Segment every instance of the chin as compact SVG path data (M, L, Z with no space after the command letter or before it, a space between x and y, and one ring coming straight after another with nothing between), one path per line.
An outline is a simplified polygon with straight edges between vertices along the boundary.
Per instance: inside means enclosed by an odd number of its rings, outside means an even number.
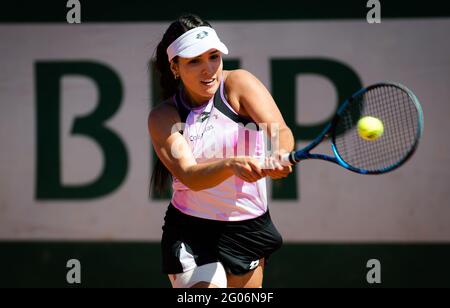
M197 95L204 98L209 100L216 92L219 89L220 83L216 81L214 85L211 86L206 88L204 87L200 87L197 92Z
M219 83L216 83L215 85L205 91L210 95L214 95L219 88Z
M213 96L216 92L218 88L213 88L215 89L210 89L206 91L208 97L209 96Z

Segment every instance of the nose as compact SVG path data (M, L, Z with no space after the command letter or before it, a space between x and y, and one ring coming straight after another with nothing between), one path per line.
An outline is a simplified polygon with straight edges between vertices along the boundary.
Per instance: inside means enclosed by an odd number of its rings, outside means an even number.
M215 72L215 66L213 62L211 61L207 61L203 67L202 72L202 74L208 76L208 77L214 74Z

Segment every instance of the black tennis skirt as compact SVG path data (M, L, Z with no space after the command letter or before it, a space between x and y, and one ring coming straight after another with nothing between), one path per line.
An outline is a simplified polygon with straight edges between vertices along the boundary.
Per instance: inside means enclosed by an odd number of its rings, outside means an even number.
M267 261L270 255L282 246L282 238L272 222L269 211L257 218L241 221L235 221L231 222L205 219L184 214L169 203L164 220L163 232L161 244L163 272L167 274L176 274L189 270L186 265L186 254L190 258L188 267L197 266L220 261L227 272L236 275L242 275L254 269L259 259L263 258Z

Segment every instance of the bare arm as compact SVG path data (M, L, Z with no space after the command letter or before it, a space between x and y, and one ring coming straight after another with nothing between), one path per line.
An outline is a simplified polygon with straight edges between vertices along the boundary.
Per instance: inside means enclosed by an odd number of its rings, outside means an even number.
M274 154L281 154L289 152L293 150L295 145L295 141L292 132L286 124L275 102L270 93L262 83L254 76L250 73L244 70L237 70L231 72L227 80L230 89L229 96L230 100L235 100L256 123L263 123L267 124L267 132L271 137L273 133L278 136L279 148ZM273 178L279 178L284 177L293 170L289 167L282 168L280 164L276 170L267 173ZM274 127L278 127L278 133L274 131Z
M257 161L250 158L241 157L239 158L230 158L213 162L197 163L185 139L176 129L172 132L172 127L181 121L174 106L165 103L152 111L148 118L148 127L154 148L159 158L168 169L172 175L179 179L184 184L192 190L197 191L213 187L219 184L234 174L249 182L255 181L264 176L258 165Z

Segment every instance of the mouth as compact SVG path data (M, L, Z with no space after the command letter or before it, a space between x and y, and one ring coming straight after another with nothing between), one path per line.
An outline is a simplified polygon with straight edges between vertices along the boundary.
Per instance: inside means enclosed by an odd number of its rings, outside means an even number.
M215 78L213 78L209 79L201 80L201 83L207 86L212 86L216 80Z

